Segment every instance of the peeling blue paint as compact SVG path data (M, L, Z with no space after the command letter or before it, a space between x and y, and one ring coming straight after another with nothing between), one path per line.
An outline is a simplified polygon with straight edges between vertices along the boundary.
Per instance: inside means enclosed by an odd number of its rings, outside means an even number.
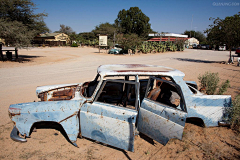
M72 142L76 142L77 136L79 132L79 124L78 113L84 101L82 100L75 100L73 101L58 101L50 102L52 101L42 102L37 102L25 103L10 105L9 110L9 111L12 115L12 121L15 122L17 128L21 135L25 135L29 138L30 130L34 123L39 122L47 121L52 122L56 122L61 124L65 130L69 138ZM14 116L13 108L18 111ZM68 117L70 118L68 119L65 118ZM62 120L67 119L63 121L62 122Z
M125 150L134 151L134 137L139 131L159 142L165 144L172 138L182 139L182 135L185 124L186 118L201 118L207 127L212 126L218 126L218 121L222 120L227 107L231 106L231 96L221 95L223 96L209 95L193 94L186 82L196 86L196 82L183 80L184 74L177 70L166 67L149 65L107 65L98 67L98 76L100 79L91 97L83 97L81 91L81 83L63 85L45 86L37 88L37 94L41 93L41 98L47 101L39 102L23 103L10 105L9 110L9 115L15 125L11 134L11 138L17 141L26 142L26 139L17 136L18 131L24 136L29 137L31 128L36 122L55 122L60 124L63 128L68 136L69 140L76 146L77 136L80 134L85 137ZM140 105L139 84L139 75L146 76L167 76L172 77L172 83L181 93L181 104L176 108L166 105L144 98ZM135 81L122 81L122 83L130 83L136 85L135 90L136 95L135 110L110 104L94 101L101 88L106 81L105 76L119 76L130 75L136 77ZM70 100L53 101L48 101L53 96L54 92L58 92L58 88L62 91L66 87L70 87L72 95ZM152 71L144 71L147 69Z
M122 107L116 107L116 106L98 102L93 102L92 104L88 103L84 104L80 112L80 118L81 132L82 136L90 138L98 141L104 143L120 148L125 150L134 151L134 145L135 127L137 112L136 110L129 109Z

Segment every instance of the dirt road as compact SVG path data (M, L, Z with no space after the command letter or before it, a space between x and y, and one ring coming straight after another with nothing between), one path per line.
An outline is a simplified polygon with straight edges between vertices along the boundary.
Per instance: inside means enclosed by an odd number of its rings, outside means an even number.
M13 126L8 116L8 108L10 104L37 101L35 90L37 86L56 84L84 82L84 81L93 79L96 75L97 67L104 64L150 64L167 66L178 69L186 74L185 80L198 81L197 77L207 71L218 72L222 82L229 78L231 86L225 94L229 94L233 97L240 93L240 68L235 64L231 65L221 64L218 62L227 61L229 53L227 51L187 50L183 52L147 54L125 55L109 55L105 53L98 53L98 49L90 48L70 48L59 47L55 48L35 48L27 50L23 49L18 51L23 63L13 62L0 62L0 96L1 100L0 107L0 113L1 117L0 126L0 159L214 159L229 159L235 159L240 158L240 136L230 129L221 127L205 128L200 127L190 124L186 124L182 141L173 139L165 146L150 140L146 137L137 137L135 141L135 152L122 151L112 147L103 145L87 139L78 139L77 144L79 148L75 147L68 142L61 133L53 129L42 129L32 134L27 143L18 143L11 140L9 136Z

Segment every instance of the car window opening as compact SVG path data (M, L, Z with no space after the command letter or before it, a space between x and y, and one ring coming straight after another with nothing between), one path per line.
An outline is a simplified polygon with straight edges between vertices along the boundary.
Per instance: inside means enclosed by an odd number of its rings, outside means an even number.
M107 81L98 98L97 99L98 102L101 102L119 106L124 107L131 109L135 109L136 99L136 95L135 88L136 90L135 84L125 83L109 81Z
M182 103L183 99L181 97L181 95L175 85L170 83L167 83L167 81L163 81L160 79L151 79L150 82L149 91L147 95L147 98L154 101L177 109L182 110L184 111L183 102ZM163 78L161 79L165 80L167 79Z

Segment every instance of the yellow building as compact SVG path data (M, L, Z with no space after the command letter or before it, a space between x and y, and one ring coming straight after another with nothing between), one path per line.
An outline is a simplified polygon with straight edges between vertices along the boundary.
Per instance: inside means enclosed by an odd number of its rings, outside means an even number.
M34 38L34 42L32 43L40 45L59 46L62 46L70 43L70 39L68 35L64 33L48 33L44 34L41 34L35 37Z
M5 44L5 40L1 38L0 39L0 44L1 42L4 46Z

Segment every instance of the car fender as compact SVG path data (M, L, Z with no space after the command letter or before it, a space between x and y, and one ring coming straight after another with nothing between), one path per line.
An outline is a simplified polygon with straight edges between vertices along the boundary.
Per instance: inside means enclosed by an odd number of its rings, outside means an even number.
M63 128L67 134L69 139L74 144L76 140L79 132L79 117L78 117L80 109L82 105L85 101L84 99L81 100L55 101L37 102L25 103L10 105L9 110L9 115L13 122L14 122L17 129L21 135L26 135L24 136L29 137L31 128L32 127L34 123L47 121L48 122L56 122L60 124Z

